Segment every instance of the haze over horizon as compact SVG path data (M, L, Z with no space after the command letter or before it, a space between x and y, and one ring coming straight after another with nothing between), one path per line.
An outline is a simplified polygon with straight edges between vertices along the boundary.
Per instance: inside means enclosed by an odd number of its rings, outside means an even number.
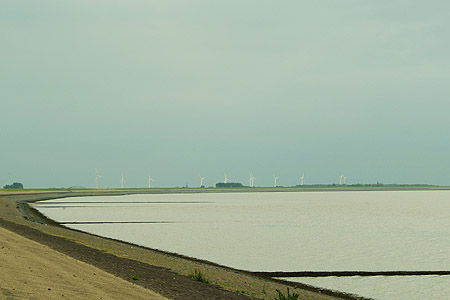
M390 183L450 185L450 141L448 137L450 102L450 3L446 1L419 2L403 1L292 1L234 1L137 1L107 1L103 0L59 1L54 0L26 1L4 0L0 10L0 33L2 37L0 78L1 128L0 186L17 181L28 187L63 187L78 186L95 187L95 169L102 175L100 187L120 187L121 175L125 177L125 187L146 187L148 173L156 180L151 184L156 187L199 186L199 175L206 177L205 187L223 180L225 172L231 181L247 184L251 172L256 178L255 186L273 186L273 175L279 176L278 184L284 186L300 184L300 175L305 174L305 184L338 183L340 174L347 176L347 183Z

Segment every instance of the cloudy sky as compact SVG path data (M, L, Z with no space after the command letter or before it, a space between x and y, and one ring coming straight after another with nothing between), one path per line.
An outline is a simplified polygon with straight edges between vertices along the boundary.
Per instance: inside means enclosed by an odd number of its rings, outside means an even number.
M450 185L450 1L362 0L267 1L263 0L118 1L94 0L67 1L55 0L1 0L0 5L0 154L0 186L18 181L29 187L60 187L79 186L94 187L96 168L101 176L101 187L118 187L123 173L128 187L146 186L148 173L154 178L154 186L167 187L199 184L199 175L206 177L205 184L209 186L223 180L224 172L233 181L247 184L250 171L254 174L258 186L273 185L273 174L279 175L278 184L287 186L299 184L301 174L305 173L305 183L336 183L340 174L347 176L347 183L421 183Z

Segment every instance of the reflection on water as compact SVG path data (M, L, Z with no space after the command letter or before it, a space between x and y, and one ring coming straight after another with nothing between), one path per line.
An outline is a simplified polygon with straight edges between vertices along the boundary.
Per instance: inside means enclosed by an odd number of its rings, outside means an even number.
M377 271L400 270L450 270L450 208L450 191L417 191L413 192L325 192L255 193L135 195L126 196L70 198L49 201L44 205L35 205L38 209L49 217L61 222L109 222L102 224L72 224L67 226L77 229L150 247L208 260L237 268L258 271L347 271L354 270ZM382 282L401 282L398 277L384 277L380 280L374 277L357 280L351 276L352 281L335 288L344 291L352 286L365 285L366 280L372 280L370 284L382 285L381 290L387 288ZM441 280L431 276L425 281L440 284ZM380 299L413 299L393 297L386 294L385 298L376 296ZM450 288L445 288L446 292L450 292ZM323 278L314 280L330 280Z

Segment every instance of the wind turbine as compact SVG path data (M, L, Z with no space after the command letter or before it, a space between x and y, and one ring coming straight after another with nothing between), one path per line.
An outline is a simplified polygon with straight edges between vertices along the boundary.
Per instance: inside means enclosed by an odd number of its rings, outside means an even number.
M229 177L228 179L225 172L224 175L224 182L225 184L229 182Z
M339 178L339 184L342 185L343 183L343 181L344 175L340 175Z
M148 179L148 187L150 190L151 186L151 181L153 181L155 180L151 178L149 174Z
M250 174L249 183L250 183L250 187L254 187L254 181L257 179L252 175L254 174Z
M96 189L99 189L99 178L101 178L100 174L99 176L97 169L96 171Z
M200 187L203 187L203 180L207 178L205 177L199 176L200 178Z
M301 186L305 185L304 184L304 172L300 178L301 180Z
M123 174L122 173L121 184L121 188L123 189L124 188L124 184L125 182Z
M277 187L277 180L279 177L274 175L274 187Z

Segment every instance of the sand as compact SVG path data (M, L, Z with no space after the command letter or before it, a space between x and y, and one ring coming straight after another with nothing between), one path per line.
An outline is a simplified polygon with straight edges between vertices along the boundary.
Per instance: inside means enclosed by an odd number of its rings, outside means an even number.
M165 300L166 298L154 292L114 276L88 264L82 262L7 230L0 228L0 275L0 294L2 299L84 299L114 299L121 300L125 298L131 299Z

